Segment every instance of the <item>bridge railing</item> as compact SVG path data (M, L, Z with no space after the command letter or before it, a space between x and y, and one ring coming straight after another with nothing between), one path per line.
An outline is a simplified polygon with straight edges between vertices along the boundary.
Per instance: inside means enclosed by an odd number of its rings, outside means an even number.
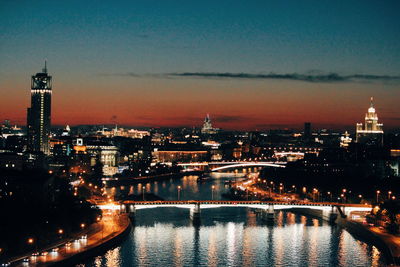
M289 202L279 201L258 201L254 200L246 201L238 200L240 201L232 200L167 200L145 201L140 201L127 200L119 202L122 204L148 205L171 205L206 204L211 205L209 204L222 205L273 205L308 206L321 206L325 207L329 206L348 207L363 207L368 208L371 206L359 204L349 204L330 202L306 202L300 201L292 202L294 201Z

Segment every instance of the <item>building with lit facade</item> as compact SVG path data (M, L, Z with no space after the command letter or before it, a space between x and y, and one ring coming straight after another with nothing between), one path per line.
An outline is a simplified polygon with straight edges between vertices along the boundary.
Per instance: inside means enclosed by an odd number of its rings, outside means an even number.
M182 151L178 150L179 151L163 150L156 150L152 152L152 156L155 163L160 163L181 162L198 162L205 161L209 160L209 154L207 150L186 151Z
M346 130L345 133L340 138L340 147L344 148L348 148L351 142L352 142L352 138L351 138L349 133Z
M28 145L28 150L36 152L42 152L48 156L50 153L50 148L49 141L51 122L51 106L52 84L52 77L48 75L46 64L42 71L31 77L31 107L27 111L27 123Z
M115 175L118 171L118 159L119 155L118 148L115 146L107 143L97 142L93 142L83 146L83 141L78 140L78 144L74 146L74 150L76 150L80 147L91 156L91 166L95 166L97 157L103 165L103 171L104 175L109 176Z
M378 117L375 109L373 105L373 99L371 96L371 101L370 106L365 116L365 124L359 123L356 124L356 142L361 143L381 146L383 143L383 124L378 123Z
M211 119L208 113L206 117L205 117L203 125L201 131L202 134L216 134L218 129L212 127Z
M143 139L143 137L148 136L150 136L150 132L149 131L145 131L133 129L130 129L118 128L116 125L114 129L108 129L103 127L103 128L99 133L104 136L107 137L117 137L117 136L121 137L125 137L139 139Z

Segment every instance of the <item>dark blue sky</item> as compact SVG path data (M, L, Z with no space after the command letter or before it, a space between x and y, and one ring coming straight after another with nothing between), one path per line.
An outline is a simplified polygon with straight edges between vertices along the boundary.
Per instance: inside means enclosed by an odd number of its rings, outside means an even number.
M400 72L400 1L257 1L148 1L54 1L1 1L0 9L0 86L9 88L14 86L22 100L26 98L23 88L29 86L29 75L39 70L45 57L49 62L49 69L57 80L60 93L69 98L67 93L79 84L87 89L88 94L105 85L123 87L133 83L147 86L149 90L159 90L163 83L158 77L128 79L122 76L127 73L142 74L157 74L189 72L243 73L313 73L366 74L399 76ZM168 80L167 88L178 88L183 81L177 81L175 85ZM196 80L188 85L189 90L198 91ZM6 110L0 110L0 117L6 116ZM376 89L383 89L380 83ZM284 87L289 86L282 81Z

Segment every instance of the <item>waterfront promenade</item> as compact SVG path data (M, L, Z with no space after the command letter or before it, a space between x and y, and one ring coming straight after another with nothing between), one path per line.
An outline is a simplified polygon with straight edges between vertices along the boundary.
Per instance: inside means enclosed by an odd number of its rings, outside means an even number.
M53 246L39 252L39 256L25 255L21 256L12 260L11 266L59 266L61 265L68 266L79 261L102 252L100 248L105 249L114 244L113 240L128 232L130 228L130 219L125 215L110 211L104 211L103 219L98 223L93 224L73 239L66 239ZM23 259L29 259L29 262L24 262ZM85 238L80 237L85 236Z
M400 264L400 236L398 235L389 234L380 228L375 226L363 226L384 242L390 252L393 259L397 264Z

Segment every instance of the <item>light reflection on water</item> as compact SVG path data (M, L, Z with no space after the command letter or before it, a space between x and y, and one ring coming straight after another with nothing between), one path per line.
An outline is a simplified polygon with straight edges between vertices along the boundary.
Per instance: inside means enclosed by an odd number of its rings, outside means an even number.
M205 212L201 215L211 218L202 221L201 227L192 226L187 214L178 210L172 209L148 210L141 210L143 219L138 218L136 225L129 237L122 245L109 251L104 255L87 262L86 266L267 266L383 266L378 251L354 239L349 233L336 227L323 223L316 223L310 219L302 220L299 215L289 215L296 217L296 224L285 224L281 227L264 225L257 217L257 225L248 225L246 219L246 209L241 209L243 216L233 213L233 209L225 208L223 212L226 219L217 218L215 211ZM170 223L175 218L177 223ZM154 218L152 223L150 218Z
M320 220L288 212L276 212L274 225L266 225L255 213L247 208L234 208L202 209L201 226L193 226L189 216L189 210L174 208L145 209L137 211L134 227L126 241L116 248L110 250L105 254L90 260L83 265L87 266L201 266L384 266L381 254L376 248L356 240L347 232L336 226L332 226ZM182 186L181 199L211 199L211 186L215 185L215 199L220 199L225 187L222 179L200 184L196 182L197 177L192 176L179 180L146 184L146 191L157 193L165 199L177 199L177 185ZM126 191L141 192L142 185L125 186Z

